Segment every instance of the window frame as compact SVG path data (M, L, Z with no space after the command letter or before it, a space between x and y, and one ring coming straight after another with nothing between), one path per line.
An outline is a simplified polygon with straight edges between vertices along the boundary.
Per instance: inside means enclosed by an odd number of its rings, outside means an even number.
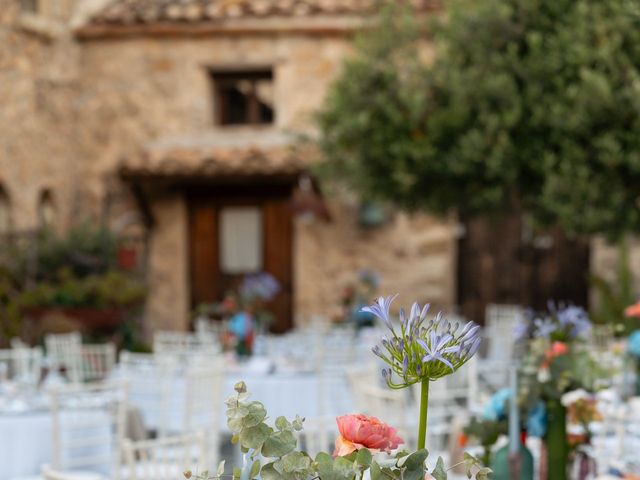
M260 103L256 93L257 82L266 80L270 81L273 87L275 83L275 77L272 67L258 67L250 69L223 69L209 68L208 73L212 94L213 101L214 123L218 126L223 127L246 126L266 126L273 125L276 120L276 110L275 101L272 107L272 117L270 121L260 121ZM249 81L251 85L251 92L247 97L248 103L245 114L246 121L242 122L235 122L229 121L227 112L229 108L227 98L225 98L224 90L239 81Z

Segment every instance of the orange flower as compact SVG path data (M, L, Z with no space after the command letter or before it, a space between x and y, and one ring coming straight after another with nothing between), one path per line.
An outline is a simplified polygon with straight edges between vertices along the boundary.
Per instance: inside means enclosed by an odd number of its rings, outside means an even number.
M627 307L624 312L626 317L640 317L640 301L636 303Z
M366 448L375 452L382 451L389 453L405 442L396 435L396 430L374 417L358 414L340 416L336 419L340 436L336 439L335 446L334 457L341 456L345 456L359 449Z
M547 350L546 355L547 359L550 360L554 358L568 353L568 347L566 343L557 341L552 343L551 347Z

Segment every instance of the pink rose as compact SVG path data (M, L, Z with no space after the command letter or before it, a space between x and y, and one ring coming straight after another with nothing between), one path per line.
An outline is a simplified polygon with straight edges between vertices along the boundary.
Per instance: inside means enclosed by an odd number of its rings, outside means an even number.
M389 453L405 442L396 435L396 430L376 418L360 414L340 416L336 419L340 436L336 439L334 457L341 456L345 456L359 449L366 448L375 452L382 451Z

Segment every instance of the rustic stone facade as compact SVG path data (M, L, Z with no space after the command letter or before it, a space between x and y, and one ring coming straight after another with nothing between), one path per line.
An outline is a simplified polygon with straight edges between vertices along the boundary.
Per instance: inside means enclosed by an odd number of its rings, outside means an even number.
M113 225L123 225L136 207L126 185L117 177L123 161L137 157L150 143L232 132L215 127L208 67L240 67L271 66L274 76L276 115L274 126L266 127L268 131L313 134L312 116L350 49L349 24L343 24L340 15L327 20L312 32L290 27L295 18L269 19L271 33L245 25L242 32L191 35L142 35L108 36L75 35L70 26L74 16L70 5L62 0L48 0L49 13L38 16L19 14L18 1L11 0L10 7L0 13L0 145L0 182L10 198L12 225L15 230L34 229L38 224L38 199L42 191L49 190L55 199L58 226L65 228L80 217L98 218L107 208ZM415 296L450 309L455 300L455 240L451 222L439 222L424 215L395 213L380 227L366 230L358 226L357 203L352 199L332 196L328 202L333 222L296 220L294 244L294 309L297 321L304 324L312 315L330 315L337 303L341 287L353 280L358 270L367 267L380 273L383 292L402 291L404 303ZM155 223L151 232L148 270L150 294L146 311L147 328L187 328L190 316L187 211L184 196L169 189L156 194L150 201ZM325 28L328 20L341 29ZM265 20L253 19L256 28ZM76 16L74 22L85 26Z

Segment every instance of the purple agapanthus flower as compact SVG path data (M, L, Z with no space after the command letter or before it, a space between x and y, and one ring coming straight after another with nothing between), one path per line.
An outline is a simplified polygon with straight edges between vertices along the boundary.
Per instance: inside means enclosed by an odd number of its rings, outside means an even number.
M397 295L386 297L381 297L373 304L361 310L373 314L385 323L391 332L391 337L383 338L380 344L372 349L373 353L386 362L391 368L383 370L385 381L393 388L402 388L427 379L435 380L454 372L476 354L481 342L480 327L473 322L462 325L456 322L450 322L440 312L432 319L427 321L430 304L421 307L417 302L412 305L408 315L401 308L399 314L399 323L393 324L390 315L390 307ZM402 379L398 384L393 381L393 373Z
M388 328L393 329L389 315L390 304L394 301L398 294L386 297L379 297L374 304L362 308L361 312L369 313L374 315L383 321Z
M539 318L534 320L534 324L535 328L534 335L539 338L544 338L549 339L553 333L555 333L558 329L558 325L549 318L541 319Z
M585 335L591 328L591 323L586 312L583 308L575 306L570 306L556 310L556 313L560 326L566 331L570 338L576 338Z
M257 299L268 302L274 298L280 291L280 284L274 276L267 272L263 272L255 274L249 275L244 278L240 288L240 293L243 298L250 301Z
M433 331L431 331L429 344L422 339L418 339L418 343L424 348L424 355L421 362L425 363L439 361L445 364L453 371L455 370L451 362L443 356L443 354L452 353L456 353L460 351L460 345L449 345L454 336L447 334L439 336Z

